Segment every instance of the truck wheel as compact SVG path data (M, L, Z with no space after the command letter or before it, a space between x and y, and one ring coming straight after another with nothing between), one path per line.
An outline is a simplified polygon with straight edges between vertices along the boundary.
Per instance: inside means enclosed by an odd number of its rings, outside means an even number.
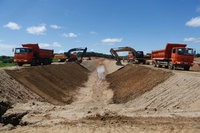
M159 69L161 66L158 60L156 63L156 65Z
M171 71L172 70L174 69L174 65L170 60L168 67Z
M50 59L48 59L48 64L51 64L52 62L52 60Z
M48 65L49 64L48 61L49 63L48 59L44 59L43 61L43 65Z
M190 67L191 66L186 66L185 65L184 70L189 71Z
M22 66L24 64L22 63L18 63L18 66Z
M153 61L152 63L155 68L157 65L156 61Z
M34 58L31 62L31 66L36 66L36 60Z

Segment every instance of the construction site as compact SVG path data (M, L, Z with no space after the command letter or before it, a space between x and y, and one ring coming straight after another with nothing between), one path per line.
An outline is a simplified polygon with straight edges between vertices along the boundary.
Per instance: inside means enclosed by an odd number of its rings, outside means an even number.
M50 65L32 66L26 65L21 67L17 66L4 68L0 68L0 121L0 132L10 133L45 132L68 132L73 133L82 132L93 133L104 132L111 133L134 132L141 133L145 132L152 133L175 133L179 132L184 133L188 133L199 132L200 128L200 68L198 64L200 64L200 59L196 57L194 66L190 68L190 71L178 70L171 70L163 68L156 68L151 65L135 64L125 62L121 65L117 65L115 60L100 58L91 58L91 60L83 60L82 63L68 62L54 63ZM98 78L98 70L99 64L103 65L105 69L101 79Z

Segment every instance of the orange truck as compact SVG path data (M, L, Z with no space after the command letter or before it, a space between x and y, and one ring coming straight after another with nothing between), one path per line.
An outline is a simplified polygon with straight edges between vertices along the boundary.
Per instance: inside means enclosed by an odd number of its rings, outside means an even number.
M18 64L20 66L22 66L24 64L31 64L31 66L42 65L47 65L52 63L52 60L54 56L53 50L44 49L40 49L38 44L37 43L35 44L22 44L22 47L18 48L15 48L14 53L14 62Z
M167 68L172 69L170 70L177 68L183 68L185 70L189 70L191 66L193 66L194 57L195 51L191 48L186 48L187 44L169 43L167 43L165 49L159 50L152 50L152 54L151 59L152 57L153 62L152 62L155 67L159 67L164 66Z

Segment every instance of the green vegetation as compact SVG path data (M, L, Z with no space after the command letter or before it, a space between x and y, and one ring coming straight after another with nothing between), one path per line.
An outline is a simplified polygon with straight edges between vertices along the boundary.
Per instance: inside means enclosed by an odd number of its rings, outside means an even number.
M7 56L0 56L0 67L16 66L15 65L17 64L13 62L13 57Z
M52 62L58 62L58 59L54 58L53 58Z
M196 57L200 57L200 54L198 53L194 56Z

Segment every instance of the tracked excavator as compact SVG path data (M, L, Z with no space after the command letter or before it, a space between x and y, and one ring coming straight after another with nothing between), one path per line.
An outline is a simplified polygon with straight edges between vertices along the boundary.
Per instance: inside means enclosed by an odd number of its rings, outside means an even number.
M63 61L74 62L72 61L76 62L81 63L83 58L85 55L87 51L87 47L83 48L73 48L68 51L69 52L64 52L64 54L58 54L53 57L57 59L58 59L59 62L65 62ZM82 51L80 58L79 60L76 52L78 51Z
M141 63L146 64L146 61L151 59L151 56L149 55L144 55L143 51L137 51L134 49L130 47L126 46L127 47L120 47L113 49L115 48L111 48L110 50L110 54L111 52L112 56L114 56L117 62L116 64L118 65L122 65L121 62L121 60L118 54L118 52L123 52L127 51L129 52L128 55L128 62L137 63Z

